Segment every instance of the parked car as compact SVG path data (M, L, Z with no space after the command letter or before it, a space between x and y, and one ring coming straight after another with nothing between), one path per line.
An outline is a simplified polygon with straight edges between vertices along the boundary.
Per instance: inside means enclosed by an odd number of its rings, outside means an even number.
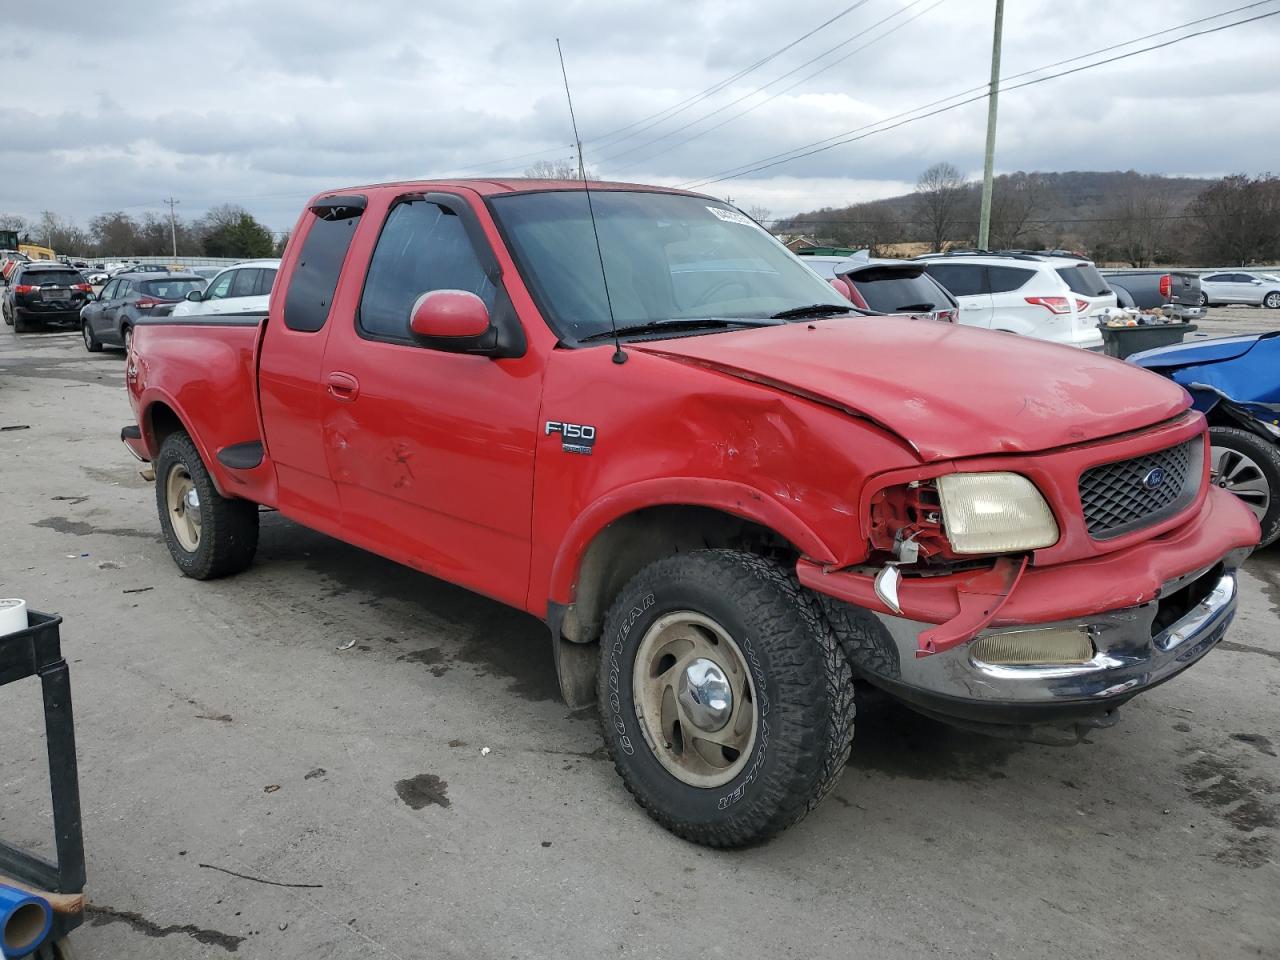
M1260 522L1262 547L1280 539L1280 341L1280 330L1263 334L1221 338L1166 347L1130 356L1128 361L1171 378L1191 392L1194 408L1204 413L1210 425L1210 483L1233 493L1252 509Z
M215 314L216 315L265 311L268 307L268 298L280 264L279 259L260 259L243 262L224 269L214 277L203 291L194 290L188 294L185 301L173 308L172 316L181 316Z
M1199 278L1200 294L1200 304L1204 306L1237 304L1260 305L1272 309L1280 309L1280 277L1270 274L1239 271L1207 273Z
M1015 252L965 252L930 255L915 260L958 301L960 324L1010 332L1037 339L1099 351L1104 346L1098 324L1107 308L1117 306L1116 297L1090 261L1068 256Z
M15 334L25 332L36 324L47 323L76 322L82 305L92 296L91 287L79 272L56 261L30 261L18 263L10 276L8 285L4 289L2 308L4 321L14 327Z
M1103 278L1116 293L1119 307L1134 307L1144 310L1165 309L1180 321L1191 322L1204 316L1200 279L1194 272L1156 269L1150 270L1102 271Z
M128 352L134 327L144 317L165 316L192 291L204 289L205 280L193 274L181 273L157 275L153 270L120 274L110 279L98 295L89 294L89 301L80 313L81 329L84 345L89 352L99 352L106 345L123 347Z
M224 268L219 265L214 267L194 267L190 269L190 272L199 276L207 280L211 280L217 276Z
M925 271L923 264L912 261L861 257L801 256L802 261L824 279L842 278L849 286L851 302L872 312L924 316L946 322L956 322L958 315L958 303L944 288Z
M265 315L145 318L137 324L126 381L136 419L121 431L130 452L153 464L160 528L178 569L199 581L243 571L256 553L260 507L527 611L548 623L562 693L574 707L595 701L613 765L646 812L680 836L715 847L760 842L799 820L837 783L851 748L855 673L927 714L991 733L1066 743L1113 721L1117 706L1193 665L1220 641L1235 610L1235 569L1259 538L1255 515L1227 491L1205 485L1206 423L1180 386L1112 358L911 317L864 316L739 210L706 195L626 184L482 180L369 185L314 197L297 222ZM1037 276L1058 263L1026 262Z

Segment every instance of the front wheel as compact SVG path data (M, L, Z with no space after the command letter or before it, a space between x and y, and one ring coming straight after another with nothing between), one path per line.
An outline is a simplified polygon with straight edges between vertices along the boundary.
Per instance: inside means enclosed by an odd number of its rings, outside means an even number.
M212 579L239 572L248 567L256 551L259 529L257 504L242 499L221 497L191 438L181 430L169 435L164 441L155 463L157 506L166 543L175 562L185 575L199 580Z
M602 642L598 697L606 746L627 788L651 817L682 838L713 847L737 847L764 841L805 817L834 787L847 760L854 728L853 679L847 658L812 600L780 565L754 555L726 550L703 550L661 559L642 569L623 589L607 615Z
M1261 526L1262 535L1259 547L1266 547L1280 537L1280 453L1275 444L1247 430L1231 427L1211 427L1210 432L1210 482L1236 495L1255 513Z
M1264 306L1270 309L1280 309L1280 291L1271 291L1266 294L1263 300Z

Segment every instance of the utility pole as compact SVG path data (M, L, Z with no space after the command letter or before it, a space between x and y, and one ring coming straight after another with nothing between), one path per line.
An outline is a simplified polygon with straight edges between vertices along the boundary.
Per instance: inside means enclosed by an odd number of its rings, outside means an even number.
M176 260L177 255L176 230L176 218L175 207L180 201L171 197L162 201L169 205L170 209L171 233L173 256Z
M983 250L988 249L993 182L993 166L996 135L1004 0L996 0L989 95L983 183L978 242L978 249Z

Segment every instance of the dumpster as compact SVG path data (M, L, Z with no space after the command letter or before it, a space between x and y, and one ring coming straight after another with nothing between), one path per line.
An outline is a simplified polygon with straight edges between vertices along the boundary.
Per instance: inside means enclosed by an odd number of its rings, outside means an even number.
M1167 323L1141 324L1132 326L1109 326L1105 324L1100 325L1104 345L1103 350L1106 355L1123 359L1133 354L1148 350L1180 343L1186 335L1197 330L1196 324L1181 322Z

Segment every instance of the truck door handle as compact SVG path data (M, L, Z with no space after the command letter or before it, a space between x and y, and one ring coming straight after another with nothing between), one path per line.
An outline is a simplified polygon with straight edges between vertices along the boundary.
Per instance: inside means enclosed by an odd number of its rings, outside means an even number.
M335 399L346 402L353 401L359 395L359 381L353 376L343 372L335 371L328 374L326 380L328 391Z

